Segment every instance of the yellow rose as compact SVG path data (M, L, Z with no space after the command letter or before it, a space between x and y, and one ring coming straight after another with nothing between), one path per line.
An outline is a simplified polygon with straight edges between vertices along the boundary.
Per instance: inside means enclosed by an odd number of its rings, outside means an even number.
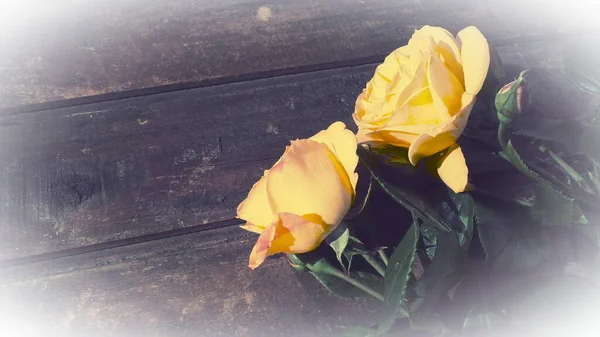
M447 149L443 156L436 156L438 173L443 181L456 192L462 192L466 188L468 171L462 151L455 142L465 128L470 113L475 102L475 97L479 92L487 75L490 61L490 53L487 41L477 28L469 27L459 32L456 38L449 32L439 27L426 26L414 33L408 44L393 51L376 70L375 74L357 100L353 118L359 129L357 136L359 143L368 143L374 146L384 144L408 148L408 159L414 166L421 159Z
M249 267L253 269L259 266L267 256L279 253L304 253L314 250L339 224L350 208L355 198L355 190L358 176L354 171L358 163L357 142L354 134L341 122L335 122L328 128L307 139L292 141L282 156L251 189L247 198L237 207L237 217L247 222L242 228L260 234L250 256Z

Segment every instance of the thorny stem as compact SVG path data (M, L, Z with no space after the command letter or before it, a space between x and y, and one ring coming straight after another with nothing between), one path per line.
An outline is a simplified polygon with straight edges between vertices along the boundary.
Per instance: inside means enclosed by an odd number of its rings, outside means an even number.
M383 295L378 292L370 287L346 275L337 269L333 268L328 268L327 273L331 275L339 278L351 284L360 289L379 300L383 302L384 300Z
M371 253L362 253L361 255L377 272L383 277L385 277L385 269L374 257L369 254Z
M388 257L383 249L379 249L378 252L378 254L380 257L385 266L387 266L389 261Z

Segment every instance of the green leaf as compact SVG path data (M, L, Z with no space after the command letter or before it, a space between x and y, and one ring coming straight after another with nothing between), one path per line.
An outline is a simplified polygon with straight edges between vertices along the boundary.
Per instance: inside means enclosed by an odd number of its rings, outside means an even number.
M527 166L514 147L511 140L509 140L506 148L504 152L503 152L506 157L519 171L528 176L534 179L539 180L543 180L543 178L536 173Z
M340 333L339 337L375 337L376 335L376 330L358 327L351 327L341 334Z
M390 197L399 204L411 212L416 214L419 218L440 230L445 231L451 231L451 229L440 217L436 209L425 200L414 195L407 191L405 191L396 186L389 184L380 177L372 173L375 180Z
M345 271L346 268L342 260L343 253L347 246L349 241L350 235L349 230L347 226L343 226L343 230L342 230L341 234L338 234L327 241L332 249L333 249L339 262L341 266ZM333 233L328 236L328 238L335 234Z
M535 204L531 209L532 215L536 218L541 220L542 224L556 226L568 226L575 217L575 199L567 197L560 192L546 184L538 184L536 187L536 193Z
M418 193L407 188L390 184L374 171L371 166L367 163L368 159L368 153L363 149L359 151L359 157L364 165L371 174L373 178L384 191L387 194L396 202L409 211L416 214L419 218L440 230L445 231L450 231L451 229L440 217L437 212L436 207L426 200L422 195L418 195Z
M530 123L532 126L525 126L514 132L516 135L520 135L540 140L556 142L563 144L570 153L582 153L598 161L600 160L600 147L596 146L600 143L600 127L592 125L586 125L579 121L571 119L561 120L546 120L538 118Z
M462 273L465 267L465 253L462 248L457 233L451 232L438 232L436 253L429 266L415 285L414 292L418 299L411 307L411 311L418 311L422 312L434 308L440 298L458 284L462 276Z
M362 213L370 199L372 192L373 178L370 174L369 177L369 183L365 195L359 204L354 206L344 218L348 220L355 218Z
M408 148L403 148L392 146L382 146L384 147L371 148L371 151L383 159L383 162L390 164L397 164L408 165L412 166L408 158Z
M406 308L405 293L410 274L412 264L414 259L416 247L419 235L419 225L414 221L412 225L405 235L400 243L394 250L387 267L384 282L384 301L382 313L380 317L378 329L378 334L387 333L400 313L407 315Z
M457 194L449 190L449 194L454 206L452 210L447 210L446 223L450 223L458 235L460 245L466 253L469 249L473 234L474 226L474 202L472 197L466 193Z
M535 180L539 184L544 185L544 188L549 194L551 190L555 190L551 193L562 195L563 193L555 184L539 174L533 170L525 163L516 150L512 144L512 141L509 140L504 154L509 161L522 173ZM550 173L545 173L547 177ZM553 181L556 182L556 180Z
M520 128L513 133L518 135L545 141L557 142L565 145L569 152L575 152L579 151L579 138L585 128L583 124L578 121L571 119L543 119L536 116L536 118L525 125L524 123L520 124Z
M424 252L430 260L434 258L437 245L438 231L433 227L427 224L423 224L420 228L420 232L423 242L424 246Z
M475 208L476 224L481 242L486 254L486 262L488 267L510 271L529 271L539 266L551 256L553 248L548 239L547 234L529 214L529 210L516 207L510 204L484 198L480 196L473 195L475 202Z

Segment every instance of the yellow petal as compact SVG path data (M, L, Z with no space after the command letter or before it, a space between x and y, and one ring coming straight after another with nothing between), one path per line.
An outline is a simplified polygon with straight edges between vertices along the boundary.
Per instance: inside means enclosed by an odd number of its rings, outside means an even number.
M376 146L380 143L383 145L390 145L399 147L408 148L410 145L418 136L417 134L413 134L397 131L382 130L369 133L367 136L371 141L360 142L363 143L370 144Z
M428 35L431 36L436 44L448 50L456 61L460 62L460 51L457 42L452 34L448 31L440 27L424 26L419 31Z
M409 147L409 160L414 166L423 158L428 157L447 148L455 143L458 138L462 133L467 124L468 118L475 102L475 97L469 94L464 93L461 100L463 107L451 120L437 128L432 130L428 133L419 135Z
M313 222L309 219L294 214L284 213L279 213L276 220L263 231L252 250L249 260L249 268L254 269L264 262L267 256L279 253L305 253L316 249L329 233L336 227L328 228L321 223L317 223Z
M254 233L261 234L265 229L265 227L259 226L254 225L248 222L244 225L241 225L240 228L241 228Z
M398 80L390 83L390 88L389 90L397 95L394 100L388 100L384 106L384 109L387 109L386 112L392 113L404 105L409 101L414 99L414 97L419 95L422 90L427 86L427 59L421 59L414 71L415 72L403 77L398 77ZM430 97L428 101L432 101Z
M356 187L358 177L355 173L355 170L358 163L357 146L357 141L356 137L351 131L347 129L344 123L338 121L330 125L328 129L320 132L309 138L312 140L327 145L330 151L334 153L346 171L352 185L354 192Z
M465 90L468 94L477 95L481 89L486 78L489 67L490 59L490 54L488 42L479 30L475 26L471 26L464 29L458 33L457 37L461 46L461 53L464 76Z
M436 105L441 120L447 120L456 114L461 109L461 102L460 100L464 90L461 83L455 76L441 61L437 54L432 54L429 59L428 74L427 72L429 86L434 105Z
M459 144L454 144L447 149L444 153L444 155L438 158L437 171L442 181L451 189L456 193L464 192L468 182L468 169L465 158Z
M269 173L266 171L259 181L254 184L245 200L241 202L237 209L237 217L251 223L253 228L257 227L264 228L270 224L273 220L274 214L270 206L266 186L267 181L266 176ZM244 229L250 230L249 227ZM256 232L258 229L253 230Z
M387 83L391 82L398 72L399 68L399 63L396 55L393 51L385 58L383 63L378 66L375 73L374 79L379 77Z
M342 219L350 208L354 194L353 188L344 166L329 149L326 145L312 140L299 140L293 142L287 154L282 157L281 161L272 168L267 176L267 193L273 211L277 213L290 213L299 215L316 214L322 217L323 221L330 225L337 225Z
M388 130L401 131L411 133L422 133L418 131L416 132L415 128L421 129L425 128L428 129L432 125L439 125L441 121L435 105L433 103L433 99L430 91L428 87L420 89L395 111L385 124L377 130Z
M432 37L436 45L435 53L439 55L444 65L452 72L464 88L463 72L461 62L460 49L456 40L452 34L443 28L437 27L425 26L420 30L424 33Z
M389 145L396 144L395 146L399 146L408 148L410 144L410 140L403 140L403 137L410 137L411 141L417 136L415 135L399 135L399 138L395 138L389 135L390 131L374 131L359 129L356 136L359 144L367 144L374 147L388 146ZM400 145L395 143L399 143L403 145Z

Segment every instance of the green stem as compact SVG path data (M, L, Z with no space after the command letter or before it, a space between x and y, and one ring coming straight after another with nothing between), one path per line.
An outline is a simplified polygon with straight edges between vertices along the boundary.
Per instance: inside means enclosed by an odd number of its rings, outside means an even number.
M378 252L378 254L385 266L387 266L389 261L389 259L384 250L383 249L379 249Z
M379 300L383 302L384 300L383 295L366 285L346 275L340 271L334 268L328 268L326 272L331 275L339 278L351 284L360 289Z
M369 254L371 253L362 253L361 255L377 272L383 277L385 277L385 268L382 266L380 264L374 257Z
M506 151L508 145L508 141L510 137L510 132L508 126L504 123L500 122L500 124L498 130L498 140L502 148L502 149Z

